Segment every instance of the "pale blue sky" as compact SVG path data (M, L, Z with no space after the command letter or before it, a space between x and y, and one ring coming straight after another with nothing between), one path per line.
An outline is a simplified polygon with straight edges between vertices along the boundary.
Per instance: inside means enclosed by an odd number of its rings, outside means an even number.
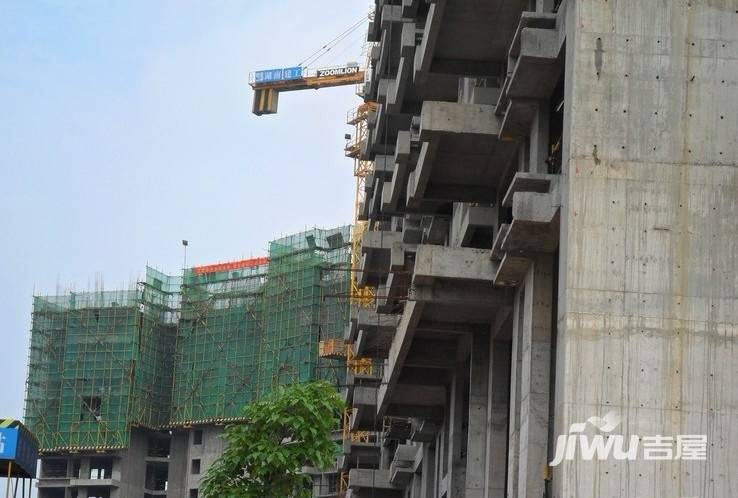
M177 272L182 263L181 238L190 239L188 263L204 263L265 254L268 240L308 227L341 225L351 221L354 184L350 160L343 156L346 112L359 103L352 87L282 94L279 115L258 118L250 113L251 91L247 84L247 71L294 65L368 12L368 0L117 1L0 1L0 315L0 416L22 417L22 411L32 293L54 293L59 283L83 290L94 284L97 275L103 275L106 289L124 286L141 274L147 262L167 272ZM359 59L362 35L357 31L347 44L324 57L325 66Z

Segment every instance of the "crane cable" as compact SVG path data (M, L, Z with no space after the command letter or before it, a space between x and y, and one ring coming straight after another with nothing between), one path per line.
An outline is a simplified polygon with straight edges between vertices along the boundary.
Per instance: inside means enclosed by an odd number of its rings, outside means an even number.
M329 41L298 64L298 66L313 64L327 53L362 25L368 19L368 15L361 16L363 17L333 39Z

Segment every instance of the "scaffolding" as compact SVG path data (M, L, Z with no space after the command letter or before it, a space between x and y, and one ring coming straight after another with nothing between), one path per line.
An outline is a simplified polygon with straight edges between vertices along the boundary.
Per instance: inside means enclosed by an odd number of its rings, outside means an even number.
M129 443L129 427L134 426L156 427L167 421L169 406L169 391L172 381L171 355L176 335L176 292L177 283L148 267L146 280L130 290L71 293L65 296L34 297L26 401L26 423L40 439L41 448L50 451L126 448Z
M347 116L347 124L354 126L355 131L351 139L347 142L344 150L346 156L353 159L353 174L356 180L354 207L354 230L352 236L352 251L351 256L352 268L351 291L352 303L362 307L371 307L375 301L375 290L367 286L359 287L357 277L361 262L361 245L362 237L367 228L368 223L358 219L362 204L366 202L365 193L366 177L374 170L372 161L362 159L361 154L362 145L368 138L368 132L367 121L370 113L375 112L378 104L374 102L365 102L349 112Z
M182 276L169 276L147 267L146 278L131 290L86 292L34 298L26 400L26 422L38 436L44 452L117 450L128 447L132 427L164 428L241 420L243 406L279 385L321 378L340 383L344 378L337 359L321 358L318 351L320 340L341 338L349 315L351 226L328 230L314 229L270 242L269 257L185 269Z
M340 383L340 371L318 356L319 340L340 337L348 320L348 297L351 229L347 226L332 230L315 229L270 242L268 258L257 258L224 268L216 264L211 271L186 270L182 287L182 309L176 351L176 365L171 425L187 425L207 423L222 423L241 420L243 405L269 392L276 386L324 378Z

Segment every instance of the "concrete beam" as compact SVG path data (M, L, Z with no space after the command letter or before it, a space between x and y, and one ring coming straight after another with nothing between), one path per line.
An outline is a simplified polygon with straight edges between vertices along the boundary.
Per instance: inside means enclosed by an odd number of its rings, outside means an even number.
M389 404L389 397L394 389L400 374L400 368L392 368L393 365L402 364L407 356L410 348L417 324L420 319L424 306L423 302L410 301L405 304L403 313L389 352L388 364L389 368L385 368L383 384L379 387L377 412L382 417L386 411Z
M441 102L425 101L422 107L419 141L429 141L447 134L480 135L487 138L493 138L498 136L500 128L500 120L494 115L494 105L462 104L447 102Z
M431 245L419 245L416 250L413 274L413 285L429 285L438 279L480 281L492 282L497 271L498 264L489 258L489 251L483 249L461 248L455 248Z
M506 89L508 98L548 99L556 86L564 68L563 61L559 59L561 47L558 33L551 29L523 28L520 37L520 50L509 84Z
M547 193L551 191L554 184L560 180L560 175L521 172L517 172L513 178L503 199L502 205L506 207L513 207L513 196L519 192L524 192Z
M530 258L523 256L517 256L512 253L505 252L494 279L494 286L502 286L515 287L521 282L525 275L530 264Z
M416 51L414 63L414 79L421 83L430 70L433 59L446 4L446 0L435 0L430 6L425 20L425 24L423 30L423 36L420 45Z
M376 496L386 496L397 497L401 496L403 487L393 485L390 481L390 474L388 469L351 469L349 473L348 488L356 491L362 488L369 489L376 493L381 493ZM380 491L385 490L396 491L396 494L385 494Z
M509 290L493 287L492 282L469 280L439 280L430 285L415 285L409 300L425 303L429 307L424 311L423 318L432 321L447 321L471 324L488 323L493 320L499 308L509 305L511 298Z

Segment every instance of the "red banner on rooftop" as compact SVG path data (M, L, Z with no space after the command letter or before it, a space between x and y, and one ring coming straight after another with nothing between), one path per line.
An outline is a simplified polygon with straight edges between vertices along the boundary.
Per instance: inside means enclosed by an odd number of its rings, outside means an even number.
M196 266L192 268L194 274L197 275L248 268L265 265L269 262L268 257L256 257L258 258L253 258L230 262Z

